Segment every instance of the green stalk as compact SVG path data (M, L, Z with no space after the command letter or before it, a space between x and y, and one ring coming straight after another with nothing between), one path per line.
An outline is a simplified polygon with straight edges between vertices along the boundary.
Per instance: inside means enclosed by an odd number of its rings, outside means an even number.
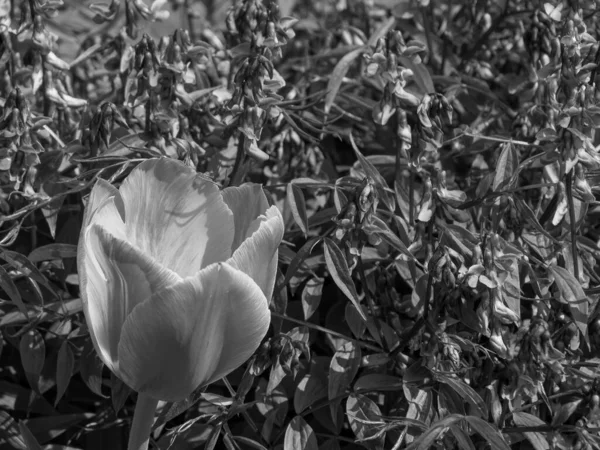
M147 450L149 441L150 434L154 419L155 412L159 401L155 399L140 393L138 396L129 437L128 450Z

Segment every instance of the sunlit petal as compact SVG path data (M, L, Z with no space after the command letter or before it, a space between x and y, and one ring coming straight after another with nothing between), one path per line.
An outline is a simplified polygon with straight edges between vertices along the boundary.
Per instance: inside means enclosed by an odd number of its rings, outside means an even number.
M226 260L231 254L231 245L234 235L233 215L223 200L216 185L180 162L166 158L147 160L135 168L119 189L125 206L125 219L129 241L143 252L183 277L195 274L202 268L212 263Z
M236 268L249 275L258 285L262 290L267 299L271 299L275 282L278 254L278 248L284 233L284 224L282 216L276 206L271 206L264 215L255 220L248 228L257 230L244 241L227 262Z
M225 202L229 207L233 213L235 228L235 235L231 251L235 251L245 239L255 231L250 228L252 223L260 216L264 215L269 206L268 202L261 185L248 183L238 187L228 187L222 191L222 195Z
M100 225L96 224L89 227L85 235L85 266L88 276L85 296L84 309L90 333L93 337L101 358L111 370L118 371L118 345L123 324L127 316L138 303L148 298L154 292L177 282L181 279L174 273L154 261L126 242L116 237Z

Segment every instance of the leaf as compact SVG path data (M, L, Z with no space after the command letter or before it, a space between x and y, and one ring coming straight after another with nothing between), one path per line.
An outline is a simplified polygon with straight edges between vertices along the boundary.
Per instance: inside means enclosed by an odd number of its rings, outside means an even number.
M31 252L28 256L29 260L34 263L51 260L70 258L75 258L77 255L77 246L70 244L51 244L39 247Z
M554 280L561 296L568 305L574 321L584 337L587 335L587 321L589 314L589 304L588 299L581 285L576 279L573 274L563 268L553 264L548 268L554 276Z
M30 450L42 450L42 447L23 421L19 421L18 426L22 437L27 449Z
M283 450L318 450L318 445L316 436L313 430L305 421L301 416L295 416L290 422L285 433Z
M363 444L379 449L383 449L383 444L385 437L385 433L379 433L385 424L378 406L372 400L365 396L360 394L351 394L348 398L346 406L346 412L350 426L358 440L364 441Z
M55 406L57 405L64 394L69 384L73 374L74 364L74 356L68 341L64 340L59 350L57 359L56 378L57 393L55 402Z
M102 397L107 398L102 392L102 371L104 366L102 362L96 354L95 351L89 343L84 349L82 358L80 360L80 374L82 379L91 391Z
M364 333L366 329L366 321L361 317L363 316L352 303L347 303L345 310L344 318L353 335L358 339L362 339Z
M27 447L22 437L21 432L15 420L6 411L0 410L0 448L7 448L19 450L27 450Z
M434 375L438 381L447 385L456 392L475 409L478 416L487 419L489 413L486 404L476 391L460 379L438 374Z
M42 285L51 292L54 296L58 296L53 290L46 278L34 264L24 255L20 253L8 250L1 251L1 257L7 261L13 268L20 271L24 275L31 278Z
M300 249L293 258L289 265L287 270L283 282L275 289L281 289L285 288L289 281L295 274L300 266L304 261L310 254L315 245L323 238L319 237L315 237L308 240Z
M465 419L475 431L481 435L491 446L491 450L511 450L510 447L497 429L486 421L478 417L472 416L466 416Z
M563 424L568 420L578 407L582 400L580 399L574 401L563 404L561 404L555 412L552 421L551 426L559 426Z
M327 87L327 94L325 100L324 110L325 114L329 114L330 109L334 102L342 83L343 79L347 73L351 65L355 60L357 58L368 49L368 46L361 46L344 55L339 61L334 68L329 79Z
M294 220L303 232L305 236L308 234L308 220L304 195L300 188L292 183L289 183L286 188L287 194L287 198Z
M513 144L509 142L503 145L503 148L496 164L496 170L493 185L493 190L497 191L501 188L507 188L506 184L511 178L516 170L519 163L516 150Z
M314 277L308 281L302 292L301 298L304 316L305 320L308 320L314 313L317 309L321 301L324 279L319 277Z
M233 440L234 440L254 449L259 450L268 450L264 446L254 440L251 439L247 437L241 436L232 436Z
M552 3L546 2L548 3L544 3L544 10L547 15L553 20L556 22L560 22L562 19L562 11L564 7L563 3L558 3L555 7Z
M395 194L391 192L387 183L375 166L366 158L362 154L358 148L353 138L352 133L349 133L349 139L352 147L367 177L373 180L378 191L380 197L386 205L389 210L393 212L395 209Z
M8 273L1 265L0 267L0 287L4 290L11 300L18 308L21 313L28 317L28 310L21 297L21 294Z
M111 372L111 379L110 383L111 389L111 397L113 409L117 414L124 405L127 399L132 391L128 386Z
M314 372L305 375L299 382L294 394L294 409L297 414L301 414L306 409L313 405L317 401L327 397L327 389L323 380Z
M405 450L428 450L432 447L434 442L445 433L445 432L450 426L463 419L464 416L454 414L446 417L434 423L417 439L410 445Z
M39 380L45 361L45 344L42 336L36 329L32 329L22 336L20 341L19 348L22 364L28 381L33 390L37 392L39 391Z
M338 415L338 409L341 402L340 394L343 394L349 390L360 366L361 356L360 348L353 341L345 341L331 359L329 370L328 395L330 402L330 410L333 421L336 422Z
M25 420L27 426L40 443L46 443L67 431L72 429L84 421L90 420L95 417L95 413L75 413L71 414L66 414L46 416L42 416Z
M362 320L368 320L360 305L360 301L344 255L336 243L332 240L328 238L324 238L324 250L326 265L334 281L338 287L355 306L361 316Z
M363 376L358 379L354 385L354 391L391 391L402 390L403 386L402 379L399 377L386 374L372 373Z
M456 439L458 444L458 448L465 450L476 450L475 446L467 432L464 431L458 424L450 426L450 430Z
M546 422L531 414L523 412L513 412L512 417L515 425L524 427L547 426ZM539 432L522 432L535 450L547 450L550 448L547 440L543 434Z
M55 409L41 396L29 389L19 385L0 380L0 408L12 411L17 411L22 412L39 414L48 416L56 413Z
M396 17L390 17L380 25L380 27L376 30L374 32L370 37L368 41L367 45L374 47L377 43L380 38L384 37L387 33L396 23Z
M425 65L421 63L415 63L409 58L400 54L397 58L399 63L403 66L412 70L414 76L413 78L421 90L421 95L435 93L435 87L429 71Z

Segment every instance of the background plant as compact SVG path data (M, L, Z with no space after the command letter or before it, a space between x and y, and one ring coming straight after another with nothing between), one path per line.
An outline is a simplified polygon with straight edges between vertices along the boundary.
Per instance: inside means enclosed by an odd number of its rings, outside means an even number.
M117 184L141 159L163 156L180 159L224 186L250 180L263 183L288 223L280 255L280 274L272 303L273 323L267 339L245 368L178 405L164 404L154 435L157 448L395 448L583 449L599 447L600 388L598 351L600 344L597 201L598 157L598 18L596 1L355 1L285 2L242 0L225 9L218 2L115 0L101 4L70 1L1 1L0 250L0 332L1 447L10 448L119 448L126 434L133 404L123 383L108 375L94 355L82 318L74 260L84 198L98 176Z

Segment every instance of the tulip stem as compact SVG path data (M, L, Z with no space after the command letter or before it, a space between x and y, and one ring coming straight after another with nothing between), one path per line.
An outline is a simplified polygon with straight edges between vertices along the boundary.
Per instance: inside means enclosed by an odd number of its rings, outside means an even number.
M151 429L154 419L155 412L159 401L140 393L138 396L129 437L128 450L147 450L148 446Z

